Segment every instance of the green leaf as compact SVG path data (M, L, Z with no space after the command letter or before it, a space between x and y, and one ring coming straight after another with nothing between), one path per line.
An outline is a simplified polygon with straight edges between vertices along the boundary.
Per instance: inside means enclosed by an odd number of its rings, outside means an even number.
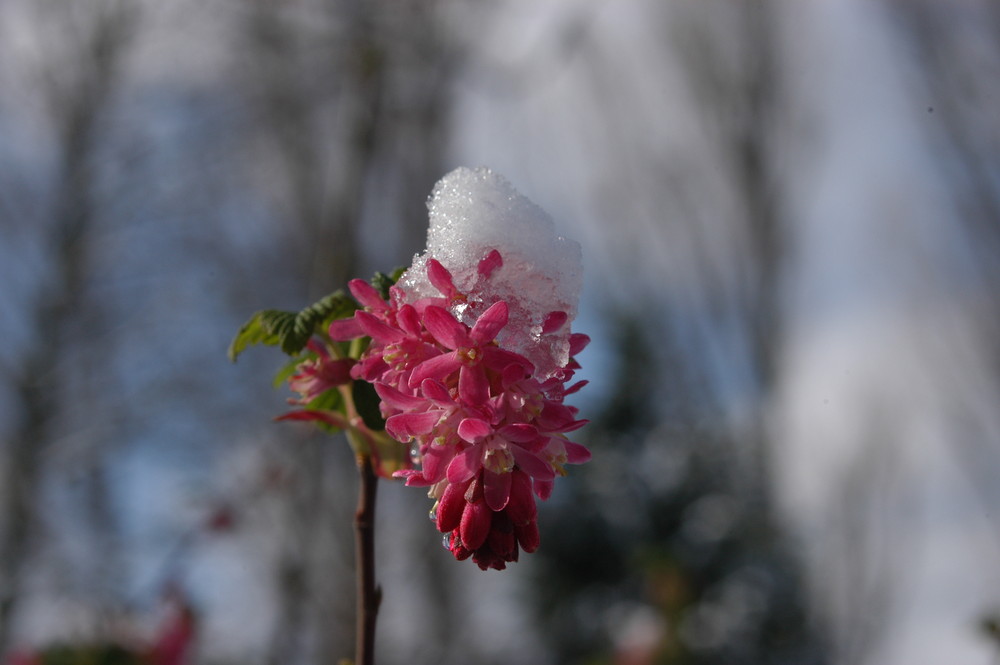
M387 275L380 272L376 272L373 278L370 282L375 289L378 290L382 298L388 300L390 287L395 284L406 270L406 267L397 267Z
M346 317L352 315L357 308L357 304L340 289L302 310L294 317L290 331L281 337L281 347L284 352L290 355L294 355L300 352L306 345L313 334L324 329L333 320Z
M295 356L290 359L287 363L280 368L276 374L272 383L272 387L276 389L282 386L298 369L301 363L316 357L316 354L310 352L303 355Z
M263 310L255 313L250 318L240 329L229 347L228 356L231 361L235 362L239 354L250 346L261 344L273 346L279 344L281 340L280 331L286 328L289 324L286 318L291 317L294 321L294 314L277 310Z
M340 392L337 388L333 388L320 393L304 407L309 410L342 412L343 398Z
M350 316L358 308L357 304L342 291L338 291L321 299L297 313L274 310L265 310L255 313L237 334L230 346L228 354L231 361L235 361L239 354L251 345L261 344L272 346L279 346L286 354L294 356L300 353L313 335L322 330L333 320Z
M338 290L300 311L296 317L295 324L296 335L305 337L299 349L304 347L309 338L320 328L325 328L333 320L349 317L358 309L358 305L348 296L342 290Z

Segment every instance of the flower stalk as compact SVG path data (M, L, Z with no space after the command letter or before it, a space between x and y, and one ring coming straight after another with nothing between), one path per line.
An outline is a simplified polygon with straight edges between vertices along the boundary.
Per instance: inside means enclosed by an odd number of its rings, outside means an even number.
M358 459L359 475L359 486L358 503L354 521L356 548L356 665L373 665L377 615L381 600L381 588L376 585L375 566L375 513L378 477L375 471L370 455L360 455Z

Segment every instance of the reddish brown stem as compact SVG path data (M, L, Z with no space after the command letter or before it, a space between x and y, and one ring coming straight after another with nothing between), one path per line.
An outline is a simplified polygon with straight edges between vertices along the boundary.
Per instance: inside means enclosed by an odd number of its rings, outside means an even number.
M370 455L362 455L359 459L359 473L360 479L358 505L355 517L357 604L356 633L356 665L374 665L374 643L377 615L381 599L381 589L375 585L375 543L374 536L377 478Z

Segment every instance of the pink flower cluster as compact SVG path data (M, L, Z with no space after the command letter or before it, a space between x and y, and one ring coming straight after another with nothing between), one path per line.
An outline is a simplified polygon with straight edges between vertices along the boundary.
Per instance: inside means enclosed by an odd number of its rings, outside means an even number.
M314 399L326 391L349 382L351 378L350 371L355 361L348 359L334 359L324 345L313 339L307 343L307 349L315 354L316 358L300 362L294 374L289 377L288 381L290 389L300 394L300 399L288 400L294 404L306 405Z
M563 403L564 397L580 389L585 381L566 386L579 366L571 358L590 342L585 334L570 335L570 362L551 377L537 377L534 366L525 357L498 345L495 338L510 322L507 301L478 302L492 274L503 262L495 249L479 262L477 281L465 294L458 291L448 270L433 258L427 261L427 277L441 295L408 303L406 293L396 286L391 289L388 303L370 284L356 279L348 286L362 307L352 318L333 322L329 336L339 342L368 335L372 342L351 371L352 378L371 382L380 396L388 434L397 441L411 444L421 468L395 472L411 486L425 486L436 503L430 514L445 537L445 544L459 561L471 557L483 569L504 569L507 562L517 561L519 549L532 553L539 543L535 497L548 499L556 476L565 474L564 465L582 463L591 458L588 449L564 436L587 422L577 419L577 410ZM566 325L566 312L551 312L545 318L540 342ZM448 308L458 304L483 309L471 327L457 320Z

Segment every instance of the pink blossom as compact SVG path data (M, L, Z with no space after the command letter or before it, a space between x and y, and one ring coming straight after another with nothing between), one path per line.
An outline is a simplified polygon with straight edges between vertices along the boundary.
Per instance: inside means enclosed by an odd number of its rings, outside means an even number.
M381 399L387 434L398 442L413 444L420 467L395 472L409 485L429 487L437 528L446 535L446 545L457 559L471 558L482 568L503 569L508 562L517 561L520 550L532 553L539 543L535 497L545 499L551 494L554 478L566 474L565 465L583 463L591 456L585 447L566 438L566 434L584 425L575 408L564 404L564 398L582 388L584 381L567 386L578 366L572 359L554 372L539 378L531 361L497 343L498 334L527 337L526 330L507 330L512 323L509 303L486 287L504 260L498 250L489 250L481 261L473 284L466 293L457 288L449 271L433 257L426 262L427 279L441 295L411 299L397 286L387 302L369 285L356 279L348 286L362 307L352 318L334 322L329 329L330 338L341 341L366 336L372 341L351 370L351 377L371 382ZM549 334L568 334L569 315L556 310L544 316L540 344ZM583 335L569 335L571 353L579 353L590 339ZM304 372L297 384L305 391L320 374L318 367L315 376ZM454 311L464 311L468 325L454 315Z
M290 388L302 396L297 400L289 400L293 403L307 404L325 391L337 386L348 383L351 378L351 368L356 362L350 359L333 359L324 346L313 341L307 343L307 348L315 354L315 358L301 362L298 366L296 373L291 376L288 381Z
M171 585L166 591L166 599L165 615L145 659L152 665L182 665L189 662L189 655L193 651L197 630L197 617L185 594Z

